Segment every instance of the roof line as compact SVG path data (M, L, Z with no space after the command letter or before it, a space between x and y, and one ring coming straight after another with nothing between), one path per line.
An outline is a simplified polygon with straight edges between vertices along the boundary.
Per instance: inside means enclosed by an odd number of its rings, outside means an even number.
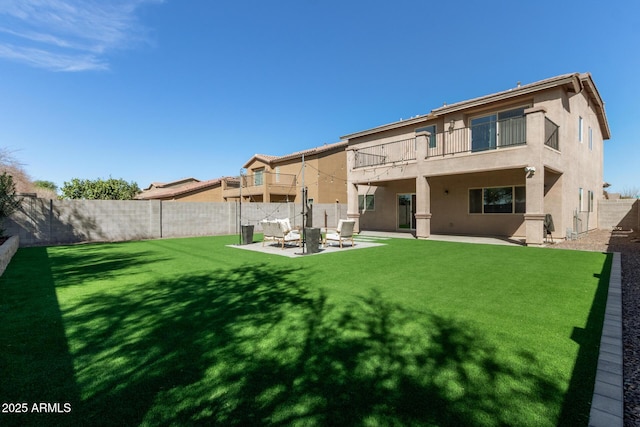
M493 102L509 99L518 96L520 96L563 85L570 85L572 91L579 92L582 87L581 80L588 74L568 73L502 91L478 97L433 109L430 113L416 117L411 119L394 122L358 132L342 136L341 139L346 140L368 135L413 124L417 124L434 119L443 115Z
M270 165L283 161L294 159L303 155L314 155L319 154L339 148L346 147L347 143L346 141L340 141L335 143L326 144L316 147L296 152L280 156L272 156L261 154L256 154L243 165L243 168L247 168L255 160L260 160Z

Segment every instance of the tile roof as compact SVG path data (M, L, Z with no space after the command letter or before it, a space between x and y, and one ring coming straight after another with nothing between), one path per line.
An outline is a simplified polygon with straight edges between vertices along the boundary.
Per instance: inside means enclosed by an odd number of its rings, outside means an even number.
M283 161L299 158L303 155L308 156L320 154L329 151L342 148L346 148L348 142L344 141L334 143L326 144L316 147L299 151L281 156L277 156L260 154L256 154L242 166L245 168L247 167L256 160L262 161L268 164L271 164Z
M152 188L144 191L136 196L136 199L145 200L169 198L188 193L213 187L220 185L222 181L225 177L204 181L196 180L177 187L175 186L166 188L160 187Z
M153 182L144 190L149 190L153 188L158 188L175 187L188 182L201 182L201 181L195 178L191 177L186 177L188 178L184 178L177 180L165 183L159 182Z

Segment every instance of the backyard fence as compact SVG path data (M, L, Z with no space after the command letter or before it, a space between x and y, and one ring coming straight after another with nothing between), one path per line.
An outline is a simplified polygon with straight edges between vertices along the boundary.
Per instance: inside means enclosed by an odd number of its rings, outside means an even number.
M640 200L636 199L613 199L611 200L600 200L598 206L598 228L603 229L636 230L640 230Z
M215 235L240 234L240 225L254 225L258 233L262 231L259 222L265 219L289 218L294 226L303 226L301 203L251 203L225 202L183 202L148 200L111 201L105 200L54 200L28 197L23 199L21 206L5 223L6 234L20 236L20 246L29 246L101 241L118 241ZM307 225L315 227L335 227L339 218L346 218L347 205L343 204L314 204L308 216Z

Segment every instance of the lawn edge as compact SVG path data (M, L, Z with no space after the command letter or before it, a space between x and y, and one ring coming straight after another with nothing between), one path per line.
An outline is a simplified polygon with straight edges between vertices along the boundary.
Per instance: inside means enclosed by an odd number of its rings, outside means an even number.
M621 276L622 275L621 256L619 252L614 252L612 262L604 321L600 345L596 376L589 420L589 427L622 427L624 420L623 382L622 310Z

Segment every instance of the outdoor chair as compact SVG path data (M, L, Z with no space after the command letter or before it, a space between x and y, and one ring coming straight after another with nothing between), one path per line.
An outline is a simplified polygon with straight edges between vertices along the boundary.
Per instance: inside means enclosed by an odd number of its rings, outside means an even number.
M262 245L264 248L265 241L275 241L276 230L280 226L274 221L263 220L261 224L263 231L263 238Z
M549 238L551 239L551 243L554 243L553 239L552 232L555 231L553 220L551 214L546 214L545 217L543 224L544 234L544 241L547 242Z
M274 239L277 243L281 244L282 249L284 249L285 243L289 243L294 242L300 247L302 243L302 239L300 234L298 231L291 229L290 223L288 219L283 220L277 220L273 221L273 229Z
M327 232L324 241L324 246L326 247L328 241L337 241L341 249L343 246L343 242L350 240L352 248L355 245L353 237L353 232L355 224L355 220L344 220L340 219L338 225L335 232Z

